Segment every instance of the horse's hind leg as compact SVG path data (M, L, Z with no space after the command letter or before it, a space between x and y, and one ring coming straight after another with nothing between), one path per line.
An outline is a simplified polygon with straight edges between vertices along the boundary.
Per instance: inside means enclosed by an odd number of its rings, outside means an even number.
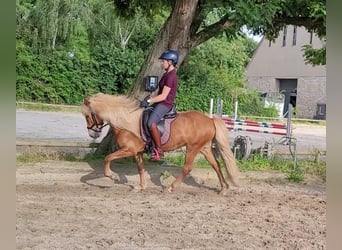
M176 179L171 185L168 189L169 192L172 192L182 181L183 183L184 178L191 172L193 165L194 160L196 155L200 152L200 148L191 148L187 147L185 159L185 163L182 169L181 175L179 175Z
M201 151L201 152L205 157L208 161L215 171L218 177L221 187L220 194L225 194L225 193L228 189L229 186L224 177L218 162L217 161L212 151L211 146L211 145L204 147Z

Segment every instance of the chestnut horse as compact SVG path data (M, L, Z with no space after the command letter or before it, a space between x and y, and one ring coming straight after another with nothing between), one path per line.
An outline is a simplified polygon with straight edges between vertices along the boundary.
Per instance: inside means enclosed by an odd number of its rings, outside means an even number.
M165 152L174 150L184 146L186 147L185 163L180 174L168 189L169 192L173 191L184 179L192 170L195 157L198 153L202 153L215 171L218 177L221 188L220 193L225 194L229 186L213 153L213 142L218 150L223 161L227 172L227 176L233 186L238 186L239 178L239 173L234 156L229 146L228 131L222 119L218 117L210 118L206 115L198 111L190 110L191 111L178 112L177 117L171 124L170 138L166 143L162 145L162 150ZM140 108L138 102L126 96L118 95L118 96L99 93L85 98L81 108L86 120L89 136L93 138L98 138L105 123L109 124L115 133L118 150L107 155L104 160L104 175L113 179L114 175L110 168L111 161L121 158L134 156L136 162L140 178L140 185L134 188L139 190L145 189L147 185L145 180L143 156L145 147L145 143L140 134L140 121L144 108Z

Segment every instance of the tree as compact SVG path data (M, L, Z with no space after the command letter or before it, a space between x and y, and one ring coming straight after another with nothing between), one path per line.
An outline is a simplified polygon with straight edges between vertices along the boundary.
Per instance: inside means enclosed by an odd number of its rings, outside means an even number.
M49 1L39 0L35 1L31 0L23 0L21 1L17 0L17 34L26 35L26 37L33 46L32 46L36 52L53 51L59 46L68 44L73 36L77 34L81 20L86 18L88 16L88 10L84 4L80 4L80 0L61 0Z
M114 0L117 11L121 16L129 18L134 16L139 11L151 16L155 12L165 8L170 10L170 14L158 34L151 49L147 55L129 95L140 100L145 94L143 79L149 75L160 75L160 65L158 58L164 50L169 49L177 50L180 54L179 65L181 65L185 58L192 49L212 38L225 33L228 38L232 38L242 30L242 27L246 27L254 33L264 35L271 40L275 39L282 28L289 24L306 27L310 31L317 33L320 38L325 37L325 23L326 15L325 0L223 0L176 0L172 1L158 0L151 1L137 0L133 1L121 0ZM106 143L110 142L113 135L109 133L102 143ZM314 58L312 51L309 55Z
M261 34L272 40L276 38L283 27L290 24L305 27L310 31L317 33L319 37L324 38L326 25L326 0L231 0L194 0L190 1L184 0L165 1L161 0L149 1L139 1L113 0L119 14L128 18L133 16L139 10L144 12L148 15L161 9L166 8L170 9L170 14L156 38L151 50L147 56L146 60L137 76L135 84L131 90L130 95L140 99L144 95L143 80L146 75L157 75L161 74L158 59L159 55L166 49L173 49L179 51L180 55L179 65L181 64L186 56L192 49L211 38L224 33L230 38L239 33L244 25L255 34ZM207 18L214 13L218 20Z

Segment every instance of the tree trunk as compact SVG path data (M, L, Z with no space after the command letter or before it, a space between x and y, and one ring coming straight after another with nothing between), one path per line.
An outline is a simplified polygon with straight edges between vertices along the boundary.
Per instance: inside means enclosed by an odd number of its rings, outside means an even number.
M146 95L144 85L144 78L147 76L161 76L163 72L160 64L159 57L165 50L170 49L177 50L179 53L179 58L178 65L181 64L191 48L190 47L190 28L195 17L198 1L199 0L186 1L188 0L177 0L174 6L170 16L165 23L154 43L149 54L136 79L135 84L131 90L129 95L135 98L142 99Z
M147 76L161 76L163 72L159 59L160 56L165 50L170 49L177 50L179 54L179 58L178 65L181 65L184 59L191 49L204 41L209 39L208 33L202 31L199 35L195 35L202 21L201 9L197 0L176 0L170 16L167 20L162 28L151 49L144 64L143 64L132 88L129 93L129 96L141 100L148 94L145 92L144 79ZM113 134L110 130L107 135L101 143L97 151L100 153L105 153L104 151L115 147L107 143L115 143L115 140L110 140L113 138ZM193 41L191 41L191 36L194 36Z

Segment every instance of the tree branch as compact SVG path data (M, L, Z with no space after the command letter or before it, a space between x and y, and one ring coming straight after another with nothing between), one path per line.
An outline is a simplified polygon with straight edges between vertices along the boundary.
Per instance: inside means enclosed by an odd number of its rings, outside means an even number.
M290 17L276 17L273 19L275 25L290 25L303 26L310 30L311 29L312 29L318 32L317 27L325 27L325 23L324 20L320 19L313 20L312 18L306 17L294 17L296 18ZM325 35L325 29L320 29L318 35Z
M234 27L235 23L228 20L228 15L226 15L223 17L217 22L213 24L206 27L200 31L196 33L191 37L189 42L190 48L193 48L206 41L213 37L218 35L227 30L233 27Z
M204 8L203 10L203 5L202 1L199 1L195 12L194 19L192 22L190 29L190 36L194 35L199 29L205 17L204 12L203 14Z

